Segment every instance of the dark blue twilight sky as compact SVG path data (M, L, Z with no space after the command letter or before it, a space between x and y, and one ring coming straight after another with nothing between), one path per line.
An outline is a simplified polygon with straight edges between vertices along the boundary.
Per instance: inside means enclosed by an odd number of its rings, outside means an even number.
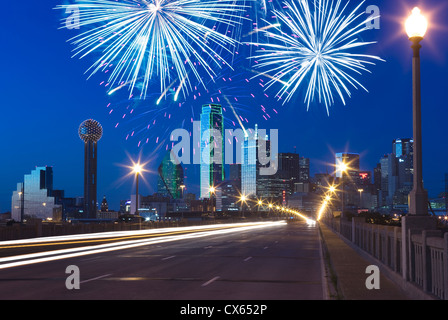
M156 137L164 138L164 132L181 126L183 115L173 107L172 113L177 116L169 120L159 116L157 131L148 136L151 142L138 146L135 140L126 138L129 128L143 126L154 119L151 113L143 113L134 121L121 121L119 126L114 128L123 111L109 115L111 99L97 77L87 81L84 72L93 61L91 57L80 60L71 58L72 45L67 42L74 31L57 29L64 12L52 9L64 0L24 1L5 1L0 12L0 67L1 73L0 82L0 152L0 212L10 211L12 192L23 177L37 166L52 166L54 171L54 189L64 189L67 197L83 196L83 145L77 134L79 123L93 117L103 125L104 135L99 144L99 177L98 192L99 200L106 195L112 209L118 209L120 199L127 199L134 189L132 177L125 177L130 170L122 166L129 164L140 155L143 161L152 160L146 167L155 172L165 149L156 150ZM378 43L368 48L368 52L379 56L387 61L369 68L373 73L363 75L358 79L370 92L352 90L353 94L345 106L338 103L331 108L329 117L322 105L311 105L309 112L297 98L287 105L275 107L278 112L268 121L258 123L260 128L279 129L279 152L296 152L303 156L311 158L311 173L330 171L334 160L334 153L346 151L360 153L362 170L372 170L383 154L392 152L392 139L412 137L411 45L404 32L403 21L417 4L430 19L430 28L422 45L422 108L424 180L431 197L436 195L444 189L443 175L448 172L448 141L447 137L448 109L448 2L437 0L367 0L363 6L378 5L381 15L380 29L370 31L363 36ZM141 184L141 194L149 194L156 191L155 173L145 173L146 184ZM197 191L197 167L189 166L187 170L187 190ZM199 120L200 102L194 103L190 101L184 119L188 124L193 111L195 120ZM245 117L256 119L260 109L251 110L247 104ZM264 105L276 105L272 100L265 100ZM351 6L359 2L352 0Z

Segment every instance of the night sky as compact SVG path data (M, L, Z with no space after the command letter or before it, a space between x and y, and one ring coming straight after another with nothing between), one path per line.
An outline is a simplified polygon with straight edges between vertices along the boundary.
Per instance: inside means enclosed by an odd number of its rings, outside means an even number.
M89 56L81 60L71 58L72 45L67 41L76 31L58 29L64 12L53 9L64 0L26 1L5 1L0 12L0 35L1 43L0 60L2 76L0 81L1 111L0 123L1 155L0 212L10 211L12 193L22 178L37 166L52 166L54 173L54 189L64 189L66 197L83 196L83 145L77 133L79 125L86 119L92 118L102 123L104 134L99 143L98 166L98 201L106 194L111 209L118 210L120 200L129 198L134 189L133 180L126 165L140 156L143 161L149 161L146 168L155 172L164 154L164 145L157 149L156 138L165 139L171 130L190 122L192 112L198 121L202 102L190 100L181 109L189 112L179 112L177 104L164 110L175 115L169 120L159 115L158 124L148 137L150 141L139 146L136 139L125 139L128 133L152 121L153 113L143 111L137 119L120 121L120 126L114 127L123 113L116 98L112 99L101 84L101 74L88 80L85 71L94 61ZM448 145L447 138L448 104L448 2L437 0L369 0L362 6L377 5L381 12L380 29L362 33L366 40L379 42L367 48L368 53L377 55L387 61L368 68L371 72L357 78L370 91L354 90L345 107L337 99L328 116L324 105L312 104L308 111L300 96L283 106L271 98L262 103L277 110L268 121L260 120L259 108L248 104L242 110L253 126L255 122L263 129L279 129L279 152L297 152L311 161L311 173L331 172L335 153L344 151L360 153L361 170L373 170L382 155L392 152L392 139L412 137L412 51L403 26L404 21L414 6L419 6L431 23L421 49L422 90L423 172L425 186L432 198L444 190L443 175L448 172ZM187 189L192 192L198 190L199 172L193 165L187 168ZM148 172L145 176L146 183L140 185L141 194L147 195L156 191L156 174ZM118 107L110 114L111 104ZM359 2L352 0L351 5Z

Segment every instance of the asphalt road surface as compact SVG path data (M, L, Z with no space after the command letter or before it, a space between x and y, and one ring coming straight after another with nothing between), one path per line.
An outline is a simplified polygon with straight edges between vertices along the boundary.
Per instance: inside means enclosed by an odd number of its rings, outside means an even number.
M107 251L87 255L75 256L63 259L10 267L0 269L0 299L23 300L97 300L229 300L316 300L325 299L325 284L318 227L301 221L292 223L247 230L237 230L227 233L212 234L195 238L185 238L175 241L159 242L126 249ZM68 266L75 266L79 271L79 288L68 289L67 283L75 284L72 277L75 273L66 272Z

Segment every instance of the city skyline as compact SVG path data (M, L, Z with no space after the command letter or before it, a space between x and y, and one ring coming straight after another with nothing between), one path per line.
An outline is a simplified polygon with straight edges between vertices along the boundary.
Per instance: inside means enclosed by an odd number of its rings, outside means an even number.
M2 18L17 33L5 35L6 46L17 48L14 52L2 52L2 62L9 61L3 68L7 75L0 86L4 102L4 117L0 132L4 138L1 146L7 155L2 158L2 166L9 169L2 176L0 195L0 212L10 211L12 193L25 174L40 166L52 166L54 170L54 188L64 190L69 197L81 196L83 192L83 167L82 144L76 134L79 123L88 118L94 118L103 124L104 134L98 156L98 198L107 197L110 207L116 209L120 200L133 192L133 179L128 176L129 169L124 167L140 156L145 162L152 160L147 166L151 173L144 174L149 184L141 183L141 194L151 194L157 190L157 168L164 153L164 145L151 143L141 146L131 139L126 140L122 127L115 128L116 120L109 116L107 92L93 80L86 81L83 73L89 62L70 58L71 47L65 42L69 31L57 30L60 16L52 10L59 1L51 1L43 6L31 2L24 10L33 26L21 24L18 16L24 14L23 7L15 3L7 3L8 15ZM374 48L386 61L372 68L372 73L363 78L369 93L358 91L347 102L347 107L337 104L331 108L329 117L325 109L316 104L308 111L299 98L284 106L269 121L259 122L255 110L248 114L254 117L250 126L257 121L260 127L279 130L279 152L294 152L310 159L312 175L323 172L333 164L336 152L355 152L360 154L361 169L372 171L383 155L391 152L391 142L398 138L412 138L411 53L410 43L403 31L402 21L417 4L430 15L433 23L424 41L421 54L422 68L423 144L423 177L430 196L435 196L444 190L443 178L448 169L448 150L444 147L444 124L448 116L448 112L444 105L448 94L442 87L448 61L440 52L446 52L447 43L442 40L448 31L439 27L447 17L446 7L436 1L401 1L391 4L384 1L367 1L365 5L376 4L381 10L381 28L368 35L379 42ZM202 104L193 105L197 121ZM29 48L34 48L33 62L29 63ZM181 128L183 123L170 122L171 128ZM196 174L188 167L187 180ZM159 131L169 136L167 128Z
M191 191L191 186L184 184L184 165L182 163L178 165L174 166L171 157L175 157L171 150L168 150L164 155L158 166L156 181L155 185L153 184L149 184L154 188L154 192L145 193L139 192L140 195L149 197L156 194L160 194L162 196L166 196L173 199L173 200L178 199L180 193L193 193L198 198L202 198L200 192L200 175L199 171L194 178L197 184L196 189ZM365 168L361 165L359 153L351 152L334 153L333 165L329 161L327 164L326 171L315 172L308 176L310 180L306 179L308 183L314 178L318 180L322 178L320 176L330 175L335 178L341 178L340 173L338 170L338 166L343 162L347 164L347 173L350 181L356 181L364 174L368 175L369 185L370 183L373 188L375 183L383 184L383 178L378 179L378 181L375 181L374 174L376 168ZM403 157L405 153L399 155L395 154L399 151L402 152L402 148L397 146L398 143L402 143L403 140L406 144L413 139L403 138L392 139L390 152L385 152L383 156L378 159L377 166L384 170L386 175L393 173L396 174L395 171L400 169L388 169L391 163L389 158L392 156L396 157L397 161ZM289 168L280 168L282 164L281 159L283 156L288 158L292 155L297 155L296 161L297 169L298 171L294 174L287 174L286 176L293 179L298 178L297 182L303 181L299 177L304 173L298 167L302 159L310 160L305 155L296 153L297 149L292 152L288 151L284 152L278 152L277 159L278 170L275 174L276 178L284 175L280 173L280 170L295 170L293 167ZM167 180L161 190L161 182L162 172L165 174L176 175L176 177L170 177L170 183L174 186L180 186L176 189L179 194L174 196L165 193L169 190L163 190L166 186ZM246 191L245 193L243 168L239 169L242 170L240 179L243 178L240 182L242 185L241 193L247 195L260 197L260 193L254 191L248 195ZM223 166L226 174L223 177L223 182L228 182L233 180L228 166ZM51 187L49 190L53 191L53 169L51 166L45 167L36 167L35 171L44 169L51 170ZM20 186L23 182L17 182L17 189L13 193L13 199L17 198L16 202L20 200ZM256 164L252 164L254 172L259 172L259 161L255 153L252 160ZM136 194L132 192L127 196L124 195L118 199L118 202L121 206L121 202L131 199ZM275 198L275 195L270 193L275 192L276 189L270 190L264 190L264 198ZM242 148L242 155L246 155L245 161L252 162L248 161L246 151L245 152L246 144ZM385 203L387 201L378 199L380 205L392 205L392 203ZM259 180L261 176L257 175L256 181L252 182L255 185L261 183ZM97 200L97 211L99 211L101 207L101 202ZM284 184L281 190L288 192L288 187ZM166 166L166 163L169 163L172 168L160 169ZM82 194L78 195L71 195L71 197L81 198ZM109 208L113 211L118 211L119 208L112 207L114 208ZM383 167L383 160L386 159L386 168ZM257 127L256 125L254 136L257 137ZM103 195L103 202L107 197L107 195ZM407 150L412 149L412 145L407 147ZM439 193L444 192L446 189L441 189ZM177 171L181 171L177 173L171 172L171 170ZM387 186L383 191L387 193ZM60 190L64 196L64 189ZM25 180L28 175L25 174ZM183 187L181 191L180 184ZM292 190L295 188L292 184ZM171 190L171 193L177 191ZM200 164L196 165L200 167ZM443 183L446 183L445 179ZM234 198L237 195L233 195ZM16 209L12 209L13 212Z

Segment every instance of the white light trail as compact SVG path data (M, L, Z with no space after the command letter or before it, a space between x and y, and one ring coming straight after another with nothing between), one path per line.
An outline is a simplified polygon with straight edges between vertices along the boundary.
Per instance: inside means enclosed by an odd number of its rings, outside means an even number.
M86 246L74 248L55 250L43 252L0 258L0 269L4 269L38 263L71 258L88 255L132 248L159 243L191 239L230 233L235 232L239 232L284 225L285 221L278 221L274 222L241 223L237 224L222 224L210 226L183 227L133 231L119 232L120 236L136 236L156 234L161 234L158 237L149 239L128 240L105 244ZM43 238L38 238L26 240L12 241L8 241L9 244L24 244L65 240L64 241L84 239L99 239L113 236L117 236L117 232L108 232L93 235L87 234L73 236L51 237L52 240ZM183 231L192 231L192 233L169 236L164 236L163 233L180 232ZM195 230L199 232L193 232Z

